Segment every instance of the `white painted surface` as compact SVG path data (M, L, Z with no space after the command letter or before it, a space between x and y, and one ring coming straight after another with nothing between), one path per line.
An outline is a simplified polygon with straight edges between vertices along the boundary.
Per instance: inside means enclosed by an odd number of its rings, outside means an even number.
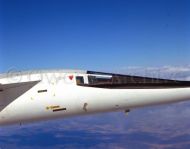
M41 81L35 85L31 88L23 93L24 88L12 88L0 93L0 104L7 104L4 109L0 112L0 124L4 125L29 122L64 117L74 116L78 115L112 111L123 110L147 106L154 105L178 102L190 99L190 88L159 89L107 89L88 87L77 86L75 78L76 73L56 73L52 74L53 73L39 74L34 74L29 77L26 75L22 76L21 82L28 82L37 80ZM12 79L11 83L7 80L11 78L0 78L0 84L5 84L18 83L16 79ZM46 109L50 106L58 106L62 108L66 108L66 110L55 112L52 111L52 109ZM21 94L15 99L13 95L20 92ZM47 90L47 92L39 93L38 94L38 90ZM73 80L69 79L69 76L73 76ZM7 99L9 99L9 103L7 103ZM86 103L85 109L83 108Z

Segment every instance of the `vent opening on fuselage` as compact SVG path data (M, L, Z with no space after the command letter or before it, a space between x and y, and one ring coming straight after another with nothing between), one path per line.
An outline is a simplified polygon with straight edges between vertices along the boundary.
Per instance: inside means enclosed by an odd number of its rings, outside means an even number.
M47 89L43 90L38 90L38 93L42 93L47 92Z

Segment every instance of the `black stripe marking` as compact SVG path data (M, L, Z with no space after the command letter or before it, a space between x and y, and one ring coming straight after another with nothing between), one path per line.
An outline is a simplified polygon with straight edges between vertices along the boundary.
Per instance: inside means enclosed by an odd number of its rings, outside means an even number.
M190 87L190 84L177 84L167 83L169 84L165 83L166 84L162 83L164 84L160 83L161 84L157 83L158 84L154 83L156 84L151 83L153 84L149 83L141 83L131 84L133 83L129 84L131 83L125 84L110 84L106 83L108 84L104 83L106 84L91 84L93 85L89 84L91 85L85 84L80 86L89 87L101 88L116 89L165 89L180 88L186 88Z
M38 90L38 94L39 93L47 92L47 90Z
M67 109L65 108L61 108L57 109L54 109L53 112L63 111Z

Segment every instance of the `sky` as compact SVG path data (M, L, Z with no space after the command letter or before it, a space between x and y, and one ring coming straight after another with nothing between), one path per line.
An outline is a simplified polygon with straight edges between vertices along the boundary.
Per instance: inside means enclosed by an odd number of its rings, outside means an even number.
M0 72L5 72L11 69L23 70L44 69L85 69L106 71L110 71L129 66L139 66L143 67L152 66L157 67L167 65L185 65L189 64L190 50L190 8L190 1L186 0L26 0L0 0L0 63Z
M131 73L142 75L154 76L160 73L163 78L190 80L190 2L189 0L0 0L0 73L12 70L57 69L85 69L103 71L116 71L119 73ZM34 148L39 149L43 147L47 149L76 148L85 148L134 149L155 149L159 148L166 149L171 149L178 148L189 149L190 143L190 118L189 102L175 104L134 110L132 110L127 117L123 111L116 113L109 113L64 119L37 123L20 126L0 127L0 149L30 149Z

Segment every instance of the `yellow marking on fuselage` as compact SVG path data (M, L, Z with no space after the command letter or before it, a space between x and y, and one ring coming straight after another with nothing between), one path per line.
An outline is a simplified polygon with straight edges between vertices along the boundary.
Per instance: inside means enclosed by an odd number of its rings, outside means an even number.
M60 108L60 106L47 106L46 108L47 110L51 109L52 110Z

